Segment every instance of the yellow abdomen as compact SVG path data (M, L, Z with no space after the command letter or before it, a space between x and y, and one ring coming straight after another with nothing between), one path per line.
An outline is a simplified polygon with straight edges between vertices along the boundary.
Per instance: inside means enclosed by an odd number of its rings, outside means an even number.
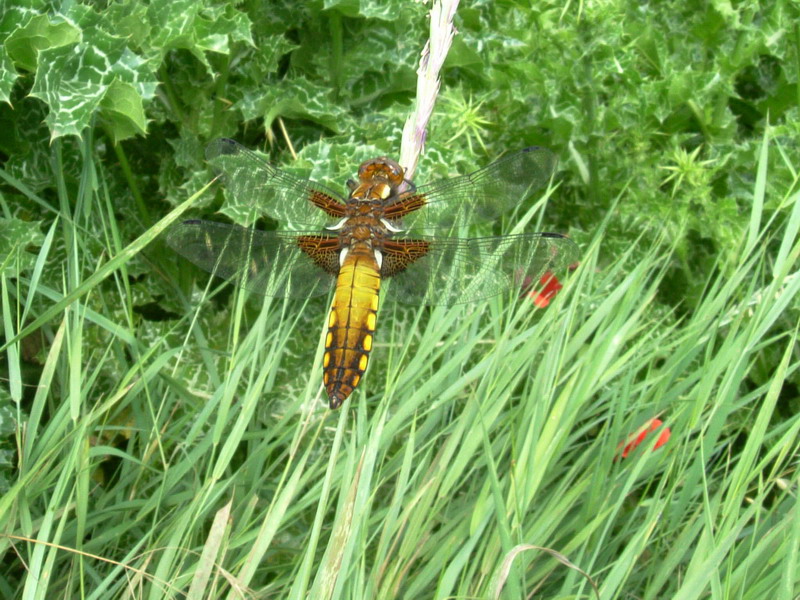
M372 349L380 285L380 271L373 252L368 247L354 246L347 255L340 269L328 322L328 330L325 345L323 382L329 396L331 410L339 407L359 383L367 367L369 353Z

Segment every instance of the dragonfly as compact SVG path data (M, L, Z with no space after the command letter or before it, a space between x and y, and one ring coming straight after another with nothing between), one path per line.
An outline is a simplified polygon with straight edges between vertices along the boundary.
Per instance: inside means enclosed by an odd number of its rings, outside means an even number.
M511 153L472 173L417 186L406 178L404 168L390 158L380 157L361 163L356 180L347 180L345 195L276 167L232 139L221 138L210 143L205 156L223 180L230 195L251 214L267 216L292 228L270 231L197 219L186 220L168 230L166 241L172 249L202 269L262 295L300 299L334 292L327 321L323 360L323 380L331 410L340 407L362 381L374 343L381 286L386 279L391 279L390 293L396 300L417 305L449 305L481 301L510 290L525 294L525 286L547 274L559 274L578 261L578 246L566 235L544 232L484 237L455 237L474 221L490 221L519 205L529 194L547 184L556 166L556 155L543 147L530 147Z

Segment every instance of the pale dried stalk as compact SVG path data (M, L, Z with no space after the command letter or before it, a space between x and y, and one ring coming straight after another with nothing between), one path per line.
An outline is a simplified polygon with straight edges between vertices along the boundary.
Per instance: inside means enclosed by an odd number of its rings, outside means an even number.
M406 178L410 180L413 176L416 169L419 157L424 147L427 133L427 127L431 117L440 86L439 75L456 31L453 22L459 0L434 0L430 14L430 38L423 49L418 70L417 91L415 111L409 117L404 126L401 147L400 164L406 168Z

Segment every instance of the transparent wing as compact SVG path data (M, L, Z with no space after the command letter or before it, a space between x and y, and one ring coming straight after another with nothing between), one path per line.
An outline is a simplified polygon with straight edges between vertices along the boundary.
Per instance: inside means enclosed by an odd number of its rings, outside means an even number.
M226 188L244 215L251 215L255 218L265 215L282 222L310 229L323 226L344 215L343 198L335 192L308 180L294 176L271 165L256 154L231 139L221 138L210 143L206 151L206 158L216 171L221 175Z
M189 220L174 226L167 231L166 242L175 251L199 267L221 278L231 280L241 287L260 294L278 297L303 298L327 293L333 280L333 276L320 267L309 255L301 250L300 238L297 232L266 232L253 229L201 220ZM308 232L309 238L319 239L317 232Z
M520 295L538 283L548 272L557 276L565 274L568 268L577 262L580 255L577 245L567 237L553 233L531 233L517 235L474 238L453 238L419 237L412 240L393 240L385 245L383 255L383 270L392 278L388 295L402 302L418 304L439 304L448 305L482 300L509 290L518 290ZM406 258L415 254L419 257Z
M462 226L470 222L491 220L519 204L531 193L547 184L557 164L556 156L547 149L539 147L529 147L499 159L485 167L467 175L442 180L424 185L400 195L394 206L387 208L387 215L400 214L399 222L404 230L415 231Z

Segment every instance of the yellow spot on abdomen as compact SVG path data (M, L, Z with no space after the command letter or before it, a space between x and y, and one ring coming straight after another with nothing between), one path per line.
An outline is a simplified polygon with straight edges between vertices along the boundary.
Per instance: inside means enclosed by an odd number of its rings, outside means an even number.
M352 381L352 387L355 388L358 384L360 380L360 375L357 374L353 376Z
M368 360L368 358L366 354L362 354L359 360L359 370L361 371L365 371L367 366Z
M323 359L323 368L327 368L329 366L331 357L329 352L325 352Z
M366 322L366 326L369 331L374 331L376 327L376 317L375 313L369 313L367 316Z
M325 343L325 347L328 348L331 346L333 338L333 334L329 331L327 334Z
M329 317L328 326L330 328L334 326L336 324L337 320L336 316L336 312L332 310Z
M364 336L362 344L363 349L368 352L372 349L373 336L368 334Z
M378 307L378 295L374 294L371 299L371 308L373 311L377 311Z

